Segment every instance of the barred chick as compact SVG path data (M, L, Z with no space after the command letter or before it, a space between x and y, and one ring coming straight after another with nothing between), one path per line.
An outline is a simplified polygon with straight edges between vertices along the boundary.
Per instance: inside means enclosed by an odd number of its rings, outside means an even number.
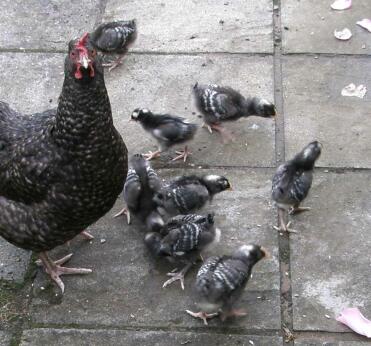
M297 232L289 229L289 224L284 223L285 211L289 210L292 213L308 210L311 208L300 207L300 203L305 199L311 187L313 178L313 171L316 160L320 157L322 146L318 141L315 141L310 143L292 159L279 166L273 178L272 187L272 198L275 202L278 208L279 214L280 227L276 229L280 231Z
M246 312L232 308L241 295L247 283L254 265L264 257L268 257L268 253L264 248L257 245L242 245L232 256L215 256L208 258L200 268L198 272L195 285L195 289L197 297L197 303L202 310L197 313L187 310L185 311L194 317L201 318L207 326L207 319L214 317L220 314L222 320L228 317L235 316L245 316Z
M122 61L123 57L127 51L129 44L135 41L137 35L137 31L136 24L135 20L130 20L128 21L119 21L104 23L98 26L90 35L90 40L96 49L104 53L109 54L119 54L119 57L114 63L105 65L106 66L110 66L110 71L119 65Z
M193 90L196 101L196 105L199 111L203 114L205 123L204 123L212 134L212 129L219 131L225 140L231 139L231 135L221 126L221 122L236 120L242 117L246 117L254 115L264 117L271 117L276 115L276 110L274 104L260 97L246 98L237 91L229 87L224 87L213 84L205 85L200 85L196 83Z
M124 187L123 194L124 199L127 205L127 207L114 216L118 216L125 213L127 216L128 222L130 225L130 214L132 214L139 220L145 223L148 230L151 231L157 231L161 229L164 224L163 220L156 210L157 206L153 200L154 193L160 190L162 185L161 182L156 173L142 155L136 154L130 158L130 166Z
M223 191L232 189L230 182L223 176L209 174L201 176L192 175L179 177L173 180L169 185L165 186L154 196L154 200L162 211L169 216L174 215L191 213L203 207L207 202L212 200L215 195Z
M206 216L196 215L181 215L169 220L165 225L161 234L153 232L146 235L145 242L150 251L157 257L165 257L171 260L185 262L186 264L184 268L178 272L173 272L166 274L173 277L163 284L163 288L180 279L182 289L184 290L184 276L193 264L200 252L213 243L219 242L220 236L220 230L214 227L214 214L209 214Z
M150 160L156 157L159 157L163 151L174 145L184 143L192 139L197 131L197 125L190 123L185 119L180 117L174 116L167 114L155 114L147 109L140 109L138 108L133 111L131 119L135 121L139 121L143 128L153 136L157 141L159 145L159 150L144 155ZM172 161L178 160L183 158L185 163L187 158L191 153L186 145L183 151L177 151L178 156L175 157Z

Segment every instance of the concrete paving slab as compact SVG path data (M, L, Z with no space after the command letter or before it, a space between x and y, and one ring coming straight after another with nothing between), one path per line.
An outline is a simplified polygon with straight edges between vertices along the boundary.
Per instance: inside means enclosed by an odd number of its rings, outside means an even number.
M24 276L27 270L31 254L32 253L18 248L12 245L6 241L2 238L0 238L0 279L9 281L13 281L19 283L23 282Z
M321 338L326 340L320 340L313 338L309 338L297 340L295 340L294 345L297 346L365 346L370 345L370 341L341 341L331 340L331 339L327 337L328 338Z
M20 112L25 113L40 112L44 110L56 107L63 81L64 54L18 53L0 53L0 72L1 78L0 89L1 101L7 102L11 107Z
M10 343L11 338L10 334L6 333L8 332L0 331L0 346L8 346L12 345Z
M154 112L168 112L172 114L183 116L196 123L201 124L202 120L198 116L192 93L192 88L195 82L228 85L235 88L245 95L258 95L273 101L272 57L246 57L238 55L169 56L153 55L131 55L126 58L124 64L106 76L106 82L111 101L115 123L118 129L123 136L130 151L135 152L145 152L156 149L156 141L141 128L140 124L129 121L131 113L135 108L142 107L150 108ZM274 166L274 127L275 123L274 119L251 117L234 122L227 123L225 127L232 131L236 139L235 143L222 144L221 137L216 133L210 135L206 129L200 128L193 141L189 143L191 151L195 154L189 158L189 163L199 165L246 166ZM174 148L165 155L162 164L168 164L169 159L174 156ZM173 163L172 165L183 166L183 163Z
M131 49L135 51L180 52L273 52L272 33L272 2L268 0L256 1L250 1L236 0L232 1L218 0L209 0L197 1L187 0L175 3L171 0L158 1L154 0L130 0L125 2L118 0L109 0L106 6L104 21L136 18L138 23L138 39Z
M341 89L352 82L357 85L362 84L367 86L371 85L371 76L365 72L371 69L371 60L366 58L330 58L320 57L316 60L312 57L286 57L283 61L283 69L286 157L290 158L310 141L317 139L323 143L324 147L318 166L371 168L371 149L369 145L371 122L369 114L371 103L371 94L369 93L362 99L355 97L347 97L341 96Z
M368 31L356 25L356 22L366 17L367 11L370 11L370 4L368 0L361 0L354 2L351 9L343 11L338 11L332 10L330 6L333 1L289 0L282 2L282 26L283 44L284 52L289 53L301 53L305 52L314 53L332 53L355 54L371 54L370 35ZM334 37L334 31L343 29L347 27L351 30L353 37L348 41L340 41Z
M282 339L278 336L233 335L212 334L207 332L201 333L185 332L140 331L99 330L53 329L34 329L24 331L21 343L22 346L54 345L89 346L101 345L114 346L118 345L129 346L135 346L139 345L146 346L162 346L185 345L213 345L218 346L231 345L248 346L252 345L267 346L274 346L282 345Z
M368 255L371 244L369 233L371 225L371 213L370 190L371 176L366 172L358 172L328 173L316 171L312 192L305 205L312 207L312 211L293 217L293 226L300 234L291 236L291 260L293 299L294 330L316 330L340 332L349 332L350 330L334 319L344 308L353 307L358 307L365 316L371 317L371 302L370 297L371 277L367 274L371 267L371 259Z
M72 0L67 2L63 2L56 0L45 0L28 2L26 7L23 1L19 0L2 0L2 10L0 14L0 49L15 49L23 48L37 50L67 50L67 45L70 40L87 31L91 30L100 15L100 4L99 0L87 0L83 2L76 0Z
M68 265L94 268L94 272L86 276L65 277L66 291L62 299L57 290L51 287L45 275L40 273L37 276L31 310L33 323L76 324L83 326L114 326L199 327L203 324L184 313L184 309L195 309L191 293L197 267L190 272L185 281L186 290L183 292L177 283L163 290L162 285L166 278L166 274L175 265L155 263L148 254L143 244L144 233L134 226L127 226L124 218L111 220L114 212L123 206L120 200L113 211L90 229L97 239L90 244L81 240L73 241L72 249L75 254ZM247 317L236 320L231 320L224 325L226 331L236 328L243 329L280 329L279 277L277 253L277 232L271 229L276 217L269 200L271 171L259 170L228 171L212 170L215 174L227 174L234 187L234 191L223 193L216 197L214 203L205 210L214 210L217 216L216 223L222 231L222 241L210 254L228 253L245 242L263 244L273 253L273 258L259 263L256 267L251 281L240 302L241 307L246 306L249 312ZM72 250L64 247L55 251L52 256L56 258ZM211 327L220 328L221 322L216 319L210 322ZM166 171L166 176L180 175L181 171ZM102 237L107 242L101 243Z

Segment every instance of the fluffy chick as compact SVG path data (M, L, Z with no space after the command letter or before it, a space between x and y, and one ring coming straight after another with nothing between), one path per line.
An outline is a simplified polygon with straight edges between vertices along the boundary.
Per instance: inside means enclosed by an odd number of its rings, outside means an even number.
M305 199L311 187L313 178L313 171L316 160L320 157L322 146L318 141L315 141L310 143L292 159L279 166L273 178L272 185L272 198L278 207L280 228L275 227L277 230L282 231L297 232L288 228L290 223L286 224L284 220L285 218L286 211L293 213L311 209L309 208L300 207L300 203Z
M153 231L157 231L161 229L164 224L164 222L156 210L157 206L153 200L154 194L160 190L162 186L162 184L156 173L152 168L147 160L140 154L134 154L130 160L130 165L123 191L123 196L127 205L128 206L115 215L115 217L126 213L128 222L130 225L130 214L132 214L139 220L145 223L148 230Z
M135 121L139 121L143 128L153 136L157 141L159 145L159 149L156 151L145 155L149 160L160 156L161 152L176 144L185 143L193 138L197 129L197 125L187 122L187 120L183 118L166 114L155 114L147 109L138 109L140 108L134 110L130 118ZM187 158L191 153L188 149L187 145L185 145L184 151L176 151L177 156L172 160L174 161L183 158L185 163Z
M191 213L201 208L209 201L213 199L214 195L223 191L232 189L230 183L226 177L217 175L208 174L208 175L199 176L193 175L178 177L171 182L154 195L154 200L162 213L171 216L181 214L186 214Z
M214 214L209 214L206 216L196 215L192 215L180 215L169 220L162 229L161 234L156 232L148 233L145 238L145 243L151 252L157 257L165 257L174 262L182 262L187 264L178 272L174 271L166 274L172 277L164 283L163 288L178 280L179 280L184 291L184 276L193 264L200 252L213 243L219 242L220 236L220 230L214 227Z
M185 311L192 316L203 320L205 325L207 325L207 319L214 317L220 314L221 319L224 320L228 317L246 315L245 311L233 309L234 305L241 295L250 277L253 266L263 258L268 257L268 253L263 247L256 245L243 245L230 256L223 256L221 257L215 256L208 258L200 268L197 275L195 286L195 291L197 298L197 304L202 310L197 313L187 310Z
M133 42L134 42L137 36L137 31L136 24L135 20L131 20L127 21L119 21L104 23L98 26L90 35L90 39L95 48L100 51L106 54L119 54L118 59L112 63L103 65L110 67L109 72L120 64L121 64L123 58L128 49L128 46Z
M227 141L233 138L229 132L224 129L221 125L222 122L236 120L242 117L246 117L254 115L264 117L271 117L276 115L276 110L274 104L262 98L256 97L250 98L246 98L237 91L229 87L225 87L212 84L204 85L200 85L196 83L193 88L197 108L204 115L204 126L206 126L211 134L213 129L217 131L222 135L224 141Z

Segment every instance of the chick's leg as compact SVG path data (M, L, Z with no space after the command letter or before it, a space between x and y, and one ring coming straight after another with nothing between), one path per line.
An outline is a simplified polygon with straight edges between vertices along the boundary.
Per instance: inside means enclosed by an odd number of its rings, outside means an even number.
M63 295L64 291L64 284L60 277L61 275L84 274L92 273L92 269L78 268L69 268L61 266L72 257L72 253L55 262L51 260L47 252L40 252L39 257L44 266L46 273L50 275L50 276L56 283L61 290Z
M114 69L121 64L125 54L120 54L118 58L114 61L109 63L105 63L101 65L104 67L109 67L109 72L110 72Z
M278 208L278 213L280 226L278 227L274 226L274 228L278 231L282 232L286 232L297 233L297 231L289 228L291 221L286 224L285 221L286 212L284 209Z
M289 214L292 215L306 211L310 211L312 209L309 207L300 207L300 204L296 204L298 205L294 205L289 211Z
M235 141L235 137L233 136L231 132L226 129L221 125L217 124L211 124L210 127L214 130L218 131L220 134L222 138L223 143L225 143L225 144L232 141L232 142Z
M220 319L223 321L230 317L238 317L245 316L247 315L247 311L242 309L232 309L226 312L222 312L220 315Z
M174 161L175 161L183 158L184 160L182 161L186 162L188 156L192 154L188 149L188 148L187 144L184 149L184 151L176 151L176 155L177 154L179 155L177 156L176 157L171 160Z
M167 275L172 277L172 278L168 280L163 284L163 288L178 280L180 281L181 287L184 291L184 277L193 264L194 263L190 262L182 269L178 272L173 272L167 273Z
M209 313L209 314L205 312L201 311L196 313L189 310L186 310L187 313L192 316L196 318L198 318L202 319L205 325L208 325L207 319L210 319L215 317L219 315L219 313L218 312L214 313Z

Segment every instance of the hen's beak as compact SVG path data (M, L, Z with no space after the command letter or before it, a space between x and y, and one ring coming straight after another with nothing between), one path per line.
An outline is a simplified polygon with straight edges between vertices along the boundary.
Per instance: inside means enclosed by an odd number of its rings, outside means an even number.
M80 60L81 66L83 66L86 70L89 66L90 59L85 55L82 55L81 59Z

